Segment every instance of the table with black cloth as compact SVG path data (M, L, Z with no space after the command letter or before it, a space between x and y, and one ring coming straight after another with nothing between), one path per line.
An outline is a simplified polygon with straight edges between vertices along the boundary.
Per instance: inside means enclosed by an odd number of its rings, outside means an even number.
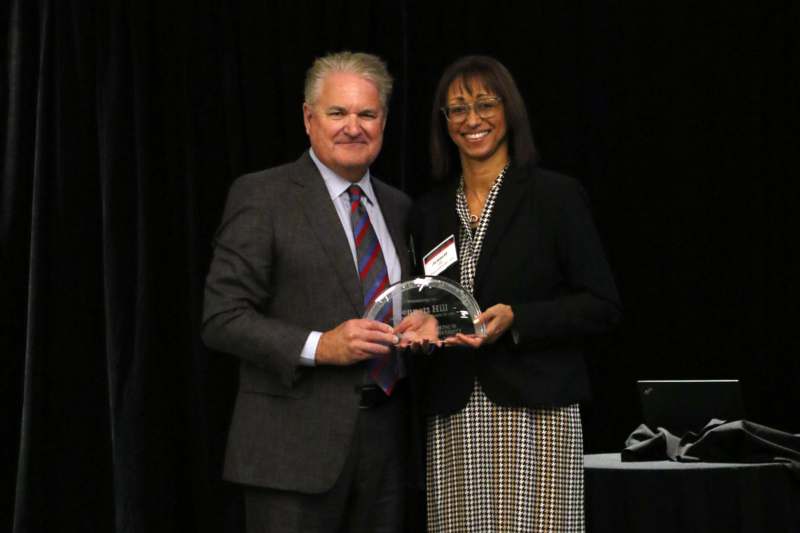
M665 532L776 533L800 533L800 481L786 466L776 463L745 464L739 463L686 463L667 461L622 462L619 453L585 455L585 484L587 533Z

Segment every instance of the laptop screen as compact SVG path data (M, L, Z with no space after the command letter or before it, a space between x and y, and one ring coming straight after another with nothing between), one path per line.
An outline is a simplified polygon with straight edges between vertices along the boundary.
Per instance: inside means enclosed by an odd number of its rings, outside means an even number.
M679 436L688 431L698 432L713 418L729 421L744 419L744 407L739 380L733 379L723 380L639 380L637 383L644 421L654 432L659 426Z

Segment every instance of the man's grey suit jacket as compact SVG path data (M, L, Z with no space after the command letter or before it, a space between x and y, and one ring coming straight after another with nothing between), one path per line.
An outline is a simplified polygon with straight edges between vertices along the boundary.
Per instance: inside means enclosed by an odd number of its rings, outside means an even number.
M339 476L351 442L360 400L354 388L364 381L365 365L303 367L298 358L310 331L327 331L345 320L363 316L362 291L347 238L318 169L307 152L297 162L240 177L231 186L223 218L215 238L214 256L206 282L202 338L209 347L241 357L239 388L231 424L226 453L224 477L237 483L316 494L328 490ZM403 278L410 274L406 228L410 200L405 194L373 178L372 183L401 264Z

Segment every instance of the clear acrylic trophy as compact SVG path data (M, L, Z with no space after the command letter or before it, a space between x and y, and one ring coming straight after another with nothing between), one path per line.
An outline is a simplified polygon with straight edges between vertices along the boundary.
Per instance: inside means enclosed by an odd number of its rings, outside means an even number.
M459 284L446 278L435 276L426 276L396 283L384 290L367 309L364 318L377 320L402 329L403 321L424 318L430 326L435 318L436 329L434 333L431 326L427 328L426 339L433 342L440 341L460 333L485 336L486 332L484 324L475 324L475 320L480 312L479 306L471 294Z

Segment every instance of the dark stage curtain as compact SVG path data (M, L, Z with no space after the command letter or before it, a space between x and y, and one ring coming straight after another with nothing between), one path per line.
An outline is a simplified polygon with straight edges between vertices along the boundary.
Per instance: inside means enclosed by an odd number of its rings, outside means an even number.
M0 9L3 123L0 132L0 320L2 468L0 475L0 529L23 533L62 531L142 532L241 531L241 513L237 491L219 480L227 422L235 389L235 360L205 350L198 339L203 283L228 184L239 174L295 159L307 145L301 118L303 74L315 56L345 47L382 54L397 79L383 151L375 172L415 196L428 188L427 132L433 87L442 68L460 54L480 52L496 55L514 73L528 103L544 165L577 176L588 189L626 307L626 323L614 336L596 341L590 358L596 401L584 407L588 451L615 451L639 419L632 380L641 377L741 377L752 420L797 432L800 362L795 328L798 321L796 171L799 13L792 1L742 6L672 3L659 7L611 2L577 4L531 3L524 16L514 4L294 0L290 2L11 0Z

